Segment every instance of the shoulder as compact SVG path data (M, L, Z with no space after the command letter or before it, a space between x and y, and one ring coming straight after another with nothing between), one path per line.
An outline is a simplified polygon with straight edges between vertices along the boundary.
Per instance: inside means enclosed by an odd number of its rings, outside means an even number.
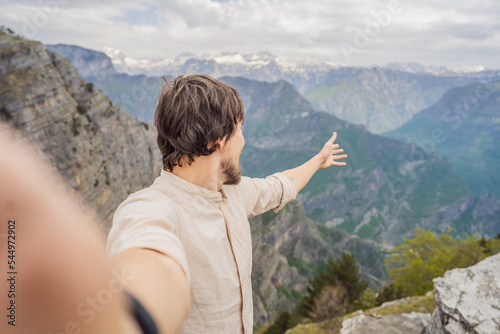
M141 217L160 218L165 219L173 223L179 219L179 207L176 205L174 200L167 194L152 186L133 193L128 196L126 200L121 203L116 210L114 216L113 221L129 217Z

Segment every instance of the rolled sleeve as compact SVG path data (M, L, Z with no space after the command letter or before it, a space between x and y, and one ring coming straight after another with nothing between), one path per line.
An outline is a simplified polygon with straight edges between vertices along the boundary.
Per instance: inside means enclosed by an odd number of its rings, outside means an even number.
M271 209L273 209L275 213L282 209L285 205L296 197L296 191L291 181L283 173L279 172L271 175L263 179L261 178L252 178L244 177L240 183L240 190L245 203L248 218L265 212Z
M132 248L146 248L155 250L168 256L175 260L181 267L186 274L189 284L191 284L191 280L186 253L183 245L178 235L177 227L162 217L166 217L162 213L165 207L151 201L135 201L127 203L125 201L116 211L113 220L113 224L108 236L107 243L107 249L108 257L112 258L126 250Z
M282 187L282 194L278 206L273 209L276 213L280 210L289 202L295 199L297 194L296 190L293 184L289 178L282 173L280 172L281 173L276 173L271 176L278 178L280 180Z

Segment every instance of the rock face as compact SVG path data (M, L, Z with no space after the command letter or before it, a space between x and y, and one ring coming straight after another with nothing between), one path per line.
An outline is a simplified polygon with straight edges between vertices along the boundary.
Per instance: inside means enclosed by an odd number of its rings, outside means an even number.
M442 278L434 279L437 305L432 317L432 321L426 328L424 334L460 334L464 333L485 334L500 333L500 253L488 258L469 268L449 270Z
M371 334L375 333L392 334L420 334L431 319L430 315L428 314L412 312L408 314L381 316L383 317L376 317L361 315L348 319L343 321L340 334Z
M76 46L70 45L59 44L57 45L46 45L46 47L49 51L57 53L69 60L78 71L81 77L88 81L92 81L92 82L105 80L109 76L117 74L117 73L110 59L104 53L91 50Z
M25 40L19 37L0 31L0 120L16 128L50 159L70 187L77 191L88 206L95 210L104 230L108 228L112 214L120 202L124 200L128 194L150 184L161 168L161 157L156 145L156 134L152 126L138 121L124 112L90 83L82 80L73 65L60 55L49 52L41 43Z
M162 86L162 76L131 75L117 72L109 57L103 53L75 46L59 44L57 45L46 45L47 49L61 55L70 61L76 68L83 79L92 82L98 88L108 95L111 100L119 106L123 108L127 113L144 122L152 123L155 109L155 101ZM169 81L173 76L166 76Z

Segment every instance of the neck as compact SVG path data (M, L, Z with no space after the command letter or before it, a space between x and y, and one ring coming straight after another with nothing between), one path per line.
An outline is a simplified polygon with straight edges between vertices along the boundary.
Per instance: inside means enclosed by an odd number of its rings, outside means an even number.
M221 171L220 164L220 157L215 154L211 154L213 155L196 157L194 161L189 166L185 161L182 165L182 167L174 166L172 172L175 175L191 183L212 191L220 191L224 182L224 177Z

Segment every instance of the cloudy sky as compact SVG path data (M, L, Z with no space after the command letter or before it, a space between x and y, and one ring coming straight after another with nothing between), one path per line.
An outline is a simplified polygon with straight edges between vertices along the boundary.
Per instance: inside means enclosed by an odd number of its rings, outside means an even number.
M354 66L414 61L427 65L443 65L451 67L481 65L491 68L500 68L500 0L446 0L375 0L371 1L321 0L154 0L143 2L127 0L0 0L0 24L28 37L48 44L65 43L102 51L104 47L116 48L134 58L172 58L183 52L214 55L227 51L251 52L268 51L279 56L302 58L317 58Z

